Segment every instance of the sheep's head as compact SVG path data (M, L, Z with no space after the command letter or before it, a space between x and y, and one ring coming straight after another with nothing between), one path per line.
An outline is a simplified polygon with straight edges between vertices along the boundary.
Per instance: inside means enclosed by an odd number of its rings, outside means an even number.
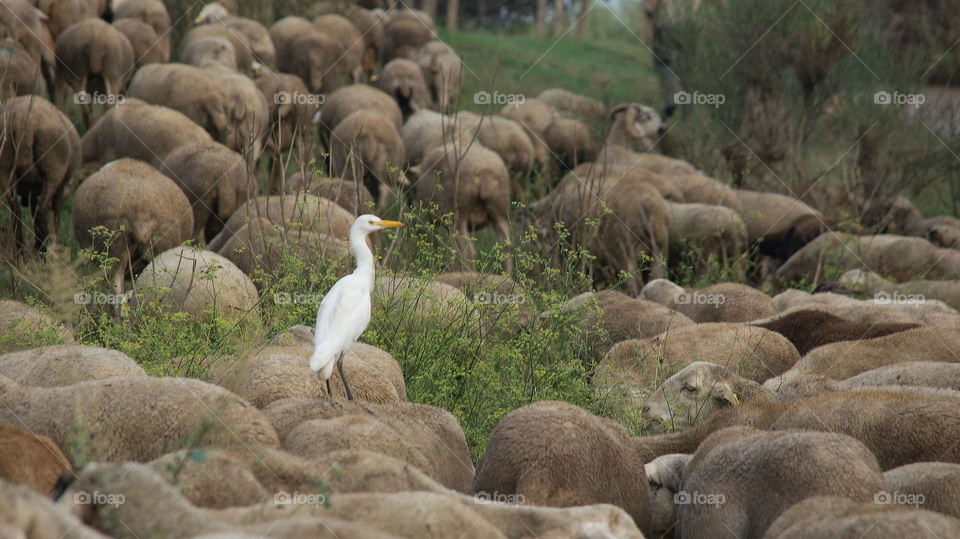
M740 402L736 393L737 375L721 366L705 362L694 362L669 378L651 394L645 403L642 413L644 418L661 422L679 429L686 428L722 409Z
M610 116L616 129L618 122L622 122L622 127L628 136L637 141L644 141L645 149L650 150L655 139L662 130L664 125L662 119L656 111L649 107L634 103L620 104L612 109Z
M651 525L656 537L674 528L676 511L675 496L681 489L683 470L693 456L688 454L666 454L644 465L651 499Z

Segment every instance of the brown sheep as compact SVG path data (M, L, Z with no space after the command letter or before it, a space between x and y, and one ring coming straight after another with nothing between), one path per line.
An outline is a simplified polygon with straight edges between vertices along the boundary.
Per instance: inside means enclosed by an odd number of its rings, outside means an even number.
M557 507L567 507L599 503L612 503L624 509L642 531L648 533L650 526L650 503L646 474L640 464L643 460L638 446L632 443L621 425L612 420L595 416L576 406L561 401L541 401L514 410L502 418L494 430L478 465L473 485L474 493L485 492L520 496L524 503Z
M786 260L826 229L823 214L795 198L774 193L764 193L739 189L736 194L742 216L747 228L748 241L752 244L758 244L760 253L774 257L780 260Z
M353 6L347 9L345 15L361 33L364 43L364 51L362 64L363 70L366 74L371 75L375 67L380 65L384 41L384 26L379 17L370 11L359 7Z
M430 92L431 101L438 111L442 113L450 113L457 107L462 87L462 61L450 46L440 41L435 40L423 44L417 51L415 59L422 71Z
M321 139L328 148L330 147L330 134L346 117L355 112L363 110L377 111L386 116L397 130L403 125L403 114L396 101L383 91L368 85L357 84L344 87L326 95L326 99L314 121L318 125Z
M960 219L947 216L939 216L924 220L927 230L927 236L931 242L940 247L947 248L960 249Z
M924 462L903 466L888 471L883 475L887 485L887 497L880 503L892 503L900 505L912 505L918 508L921 504L925 509L954 517L960 519L960 498L957 487L960 482L960 465L951 463L937 462Z
M23 46L11 37L2 40L2 47L0 47L0 102L4 102L19 95L41 94L44 87L43 76L40 65L36 63Z
M159 44L159 38L153 28L146 23L137 19L129 18L114 19L112 26L126 37L130 42L133 48L135 66L134 70L151 63L169 63L169 56Z
M346 241L335 238L327 234L318 233L298 224L283 226L272 221L267 217L254 216L246 222L233 234L229 238L217 252L228 259L249 276L253 276L255 271L259 269L269 274L281 268L292 258L322 272L330 267L338 277L346 275L352 267L352 251Z
M763 539L841 539L869 537L879 539L895 539L903 537L951 537L960 535L960 520L924 509L899 507L895 505L879 504L875 500L867 502L856 502L847 497L835 496L817 496L805 499L782 513L769 527Z
M159 0L124 0L115 4L112 10L114 20L129 18L137 19L151 26L158 37L157 43L163 52L163 57L169 59L171 55L170 37L171 33L171 18L163 2Z
M648 183L656 188L667 202L681 203L686 202L683 193L678 187L673 177L662 175L634 165L610 165L590 162L580 164L566 175L575 175L587 181L593 180L600 181L606 177L610 177L612 182L629 177Z
M820 374L836 380L842 380L869 370L899 362L906 358L928 361L960 362L960 358L955 352L960 349L960 329L936 328L917 328L868 339L837 342L825 345L810 351L791 369L791 373L804 374Z
M951 363L924 361L912 361L893 364L866 371L846 379L840 383L844 386L891 385L919 386L935 388L945 388L960 390L960 363Z
M66 343L74 343L74 337L73 332L62 325L55 323L53 319L40 309L15 300L0 300L0 329L5 335L12 336L22 334L35 334L41 332L46 333L51 330ZM20 348L15 343L12 349L0 349L0 351L7 352L15 351ZM35 341L31 339L27 342L20 343L25 347L33 345Z
M145 265L145 259L178 245L193 236L193 219L189 201L174 181L168 178L146 163L132 159L122 159L109 163L81 183L75 194L73 204L73 232L80 246L106 252L116 261L110 272L110 283L115 294L123 294L124 273L128 271L132 275ZM92 230L99 226L114 232L112 238L94 234Z
M197 380L184 378L159 378L147 377L118 377L53 388L38 388L17 385L0 377L0 422L15 423L34 433L48 436L74 460L128 460L147 461L188 444L216 447L247 445L280 446L276 433L260 412L246 402L220 387Z
M420 110L409 117L400 129L399 133L404 143L407 161L411 166L421 163L424 154L435 147L448 143L460 141L468 142L472 139L466 133L461 123L454 117L447 116L431 110Z
M622 146L616 145L607 145L598 153L596 161L607 165L616 164L637 165L657 173L670 176L679 175L696 174L697 170L690 164L682 160L657 154L645 153L637 153ZM696 200L690 200L708 203L712 202Z
M162 105L182 113L202 127L218 141L231 148L238 147L238 137L230 121L228 100L219 80L207 70L184 64L149 64L138 71L131 81L128 93L130 97L141 99L151 104Z
M110 109L84 136L81 140L83 162L95 161L102 164L121 158L128 157L161 166L163 158L182 145L193 144L199 146L213 145L213 139L205 130L180 112L162 106L152 105L138 99L128 98L123 104Z
M651 275L661 274L667 257L669 240L668 223L668 208L663 198L654 187L631 176L622 178L606 177L600 182L585 182L576 176L566 178L546 197L531 204L530 208L538 218L538 231L545 236L553 233L554 223L563 222L571 234L572 240L583 244L598 257L599 267L594 278L607 283L618 283L621 271L633 275L625 283L632 295L638 294L643 280L640 270L644 255L652 259ZM599 219L599 227L588 226L587 220Z
M35 237L34 250L43 251L48 242L55 241L66 186L80 163L80 139L71 121L50 102L38 96L24 95L4 102L3 133L0 148L0 187L4 194L3 198L11 213L14 237L18 250L25 250L26 230L21 219L21 204L29 206Z
M925 302L929 299L939 300L954 308L960 307L960 280L913 280L902 283L891 282L872 272L860 270L852 270L841 275L838 281L842 286L855 292L873 296L875 302L880 303L901 297L921 302Z
M303 17L290 15L282 18L273 23L270 27L268 31L270 37L275 46L278 60L284 58L292 52L290 46L298 35L308 33L316 29L310 21Z
M279 73L265 69L254 82L259 90L266 99L270 112L269 136L264 145L270 158L270 186L272 193L281 190L282 170L284 164L283 153L293 149L292 157L296 163L308 163L312 155L314 143L313 125L312 121L318 111L319 99L311 95L302 80L295 75Z
M721 205L733 209L739 213L741 209L735 190L721 183L698 172L677 174L671 174L664 172L671 180L683 196L683 202L690 203L699 203L711 205ZM658 167L644 167L645 163L641 161L635 165L646 168L660 168Z
M477 143L465 147L455 144L444 144L426 152L414 190L416 197L424 201L436 201L441 214L452 212L454 216L454 227L460 235L461 248L471 259L475 257L475 250L469 240L471 230L481 228L489 224L493 226L500 241L504 246L509 240L509 228L510 184L508 171L500 156Z
M325 35L312 26L310 29L295 34L285 48L278 52L277 64L278 70L299 76L313 93L321 93L330 94L339 88L351 84L347 74L338 65L338 61L344 53L343 46L333 37Z
M143 369L127 355L117 351L98 347L78 345L54 345L0 355L0 375L5 376L21 385L40 387L66 386L92 380L99 380L117 376L130 377L147 375Z
M543 91L535 98L551 107L556 112L563 116L577 119L590 126L596 126L606 122L606 109L600 101L559 88L552 88Z
M61 474L72 471L70 463L59 448L49 437L32 433L12 425L0 423L0 480L25 485L45 495L53 489Z
M341 57L337 60L336 69L343 72L346 80L352 83L362 82L364 70L363 66L365 45L363 36L356 26L348 19L340 15L334 14L327 14L314 18L313 26L323 34L333 38L340 43L344 51Z
M405 117L415 112L428 108L430 104L430 92L419 65L414 61L404 58L397 58L389 62L381 71L377 84L380 89L396 100Z
M252 171L254 169L264 147L264 140L268 137L271 118L270 108L265 97L249 77L221 66L215 66L210 72L218 83L226 98L225 107L230 128L233 133L233 144L227 147L241 153Z
M384 23L383 61L388 62L395 58L405 58L414 60L420 47L426 43L437 38L433 22L428 15L421 11L405 9L390 10L389 16Z
M284 188L286 193L296 193L304 191L327 199L335 202L355 215L360 215L373 210L375 203L368 189L360 183L353 181L348 181L338 178L325 178L311 172L303 171L287 178Z
M658 113L651 108L635 103L624 103L611 109L610 116L612 123L608 132L605 144L610 145L614 144L643 152L653 151L656 143L663 130L663 123Z
M219 143L213 143L208 146L184 145L167 155L158 170L177 183L187 197L193 211L193 238L201 242L214 237L237 208L246 202L250 191L253 186L242 157Z
M818 495L837 495L864 502L870 501L886 487L877 460L867 447L847 435L820 432L766 432L744 427L734 427L715 432L702 442L683 472L682 484L678 485L675 535L687 539L715 537L718 530L724 530L736 537L761 537L779 514L801 500ZM769 496L774 490L778 496Z
M254 20L230 14L223 6L216 3L212 3L204 6L194 22L199 25L224 25L230 32L239 36L245 41L252 56L252 59L272 69L277 67L277 51L267 29L260 23ZM248 65L240 65L243 72L248 69Z
M779 316L802 310L814 310L826 312L850 321L867 324L884 323L914 323L924 327L936 327L955 328L960 327L960 313L943 303L935 300L913 301L871 301L858 300L849 296L830 292L821 292L810 294L799 290L791 289L774 297L774 300L782 310ZM759 320L754 323L765 323L767 320Z
M542 140L548 149L553 162L566 169L571 169L581 163L593 161L597 158L597 144L591 135L587 125L578 120L563 117L557 114L553 114L541 120L532 128L538 138Z
M776 315L779 311L771 298L762 292L746 285L735 283L720 283L701 289L686 290L664 279L657 279L645 285L639 297L660 303L682 313L698 323L713 322L746 322L764 317Z
M66 29L72 25L97 16L92 10L88 0L37 0L36 5L47 17L44 25L54 39L58 38Z
M485 147L497 153L504 161L510 171L525 173L529 172L536 159L536 149L530 137L519 123L508 118L494 116L476 117L472 118L463 112L459 112L457 119L461 126L471 133L476 133L477 140ZM520 192L518 187L514 192Z
M21 539L28 537L71 537L77 539L103 539L105 536L86 526L82 521L70 514L46 495L40 494L30 487L0 480L0 497L5 501L0 506L0 528L6 537Z
M405 151L402 139L388 117L375 110L358 110L345 118L334 128L330 136L330 153L331 175L341 177L346 180L361 183L368 189L381 208L387 204L390 195L396 188L407 183L403 169L405 164Z
M246 73L253 70L253 65L252 54L249 42L245 39L243 35L221 24L205 24L193 28L181 39L178 56L183 56L184 52L194 41L213 37L225 39L232 44L236 55L236 63L239 71Z
M237 70L236 57L234 47L230 41L220 37L207 37L194 40L183 48L179 56L179 62L201 68L210 67L214 64L218 64L230 70Z
M835 342L875 338L919 327L917 324L868 324L849 321L826 312L813 310L798 310L754 325L780 333L792 342L802 356L811 350L823 345Z
M706 275L719 264L720 269L729 268L737 275L744 275L745 256L747 248L746 228L739 214L734 210L724 206L695 203L672 203L668 201L669 215L668 225L670 242L669 250L671 267L679 268L692 262L694 271L700 275Z
M12 38L23 46L27 51L34 64L42 66L44 77L47 81L48 96L53 96L53 71L55 63L54 44L52 38L48 37L49 42L45 40L46 31L43 25L46 15L27 0L6 0L0 3L0 38Z

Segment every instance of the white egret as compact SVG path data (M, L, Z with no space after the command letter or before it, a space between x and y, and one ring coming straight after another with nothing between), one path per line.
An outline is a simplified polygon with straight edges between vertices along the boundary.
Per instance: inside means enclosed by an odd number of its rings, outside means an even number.
M401 222L384 220L374 215L367 214L358 217L350 228L349 241L356 259L356 271L339 280L324 297L318 309L314 340L314 349L309 365L319 378L326 381L328 393L332 395L329 380L332 374L335 360L349 400L353 398L342 369L343 352L359 338L368 326L371 315L371 293L373 289L375 276L374 257L365 240L370 233L387 228L401 227Z

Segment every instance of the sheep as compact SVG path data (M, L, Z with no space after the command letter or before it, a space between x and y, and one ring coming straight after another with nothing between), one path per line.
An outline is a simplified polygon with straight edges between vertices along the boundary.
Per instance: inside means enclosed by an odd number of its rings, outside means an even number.
M290 226L277 224L268 217L254 217L247 219L216 252L232 262L245 273L252 277L258 269L269 274L285 266L292 258L319 271L325 271L329 268L340 278L350 271L352 260L352 251L346 241L335 238L327 234L319 234L297 223Z
M54 39L58 38L62 32L72 25L97 16L93 13L90 5L87 0L38 0L37 7L48 17L44 25Z
M445 144L427 151L424 155L422 165L418 173L419 178L414 187L415 196L420 200L437 202L441 214L452 212L454 216L453 226L460 234L461 249L471 258L475 257L475 250L469 241L470 231L491 224L502 244L506 245L510 234L508 218L510 190L509 175L506 166L500 156L478 144L470 144L465 147L454 144Z
M877 389L831 392L794 402L746 402L720 410L695 427L668 434L641 437L634 439L648 461L664 454L693 451L710 434L725 427L743 425L766 430L808 429L849 435L859 440L875 454L882 469L886 470L909 463L931 461L960 462L960 447L952 437L943 434L955 432L960 424L960 410L956 396L923 392L885 391Z
M485 147L497 153L504 161L510 171L525 174L529 172L536 158L536 150L527 133L519 123L507 118L492 116L478 117L472 120L462 112L456 116L461 126L472 133L476 133L477 140Z
M227 40L232 44L236 57L236 64L239 71L246 73L253 70L253 63L252 54L249 43L243 35L221 24L205 24L193 28L184 35L180 42L178 57L183 57L185 51L194 41L213 37Z
M196 39L183 48L180 54L179 59L182 63L202 68L215 64L219 64L231 70L237 70L236 57L234 47L230 41L220 37L206 37L204 38Z
M109 281L115 294L123 294L124 272L129 268L131 276L143 266L142 260L173 247L192 237L193 231L193 217L188 199L174 182L149 165L140 161L125 158L107 164L80 184L74 196L72 222L74 235L82 248L106 251L116 261L109 273ZM109 234L96 233L96 227L105 227Z
M827 312L814 310L801 310L791 312L760 322L753 322L752 325L778 332L791 341L802 356L811 350L820 346L835 342L875 338L919 327L915 324L858 323L835 316Z
M380 64L384 41L384 27L382 21L372 12L357 6L352 6L346 11L345 15L361 33L364 43L364 51L362 65L364 72L369 75L373 73L374 68Z
M761 537L781 512L803 499L818 495L843 495L855 501L872 501L875 494L884 490L885 486L877 460L867 447L850 437L840 434L817 432L766 432L744 427L734 427L715 432L704 440L684 469L682 483L678 486L675 535L685 539L715 536L717 529L723 529L738 537ZM771 491L779 493L776 497L768 496Z
M425 79L419 65L414 61L404 58L397 58L392 60L381 70L377 84L379 88L397 101L402 113L406 116L429 107L431 96Z
M195 19L195 23L199 25L214 24L224 25L230 32L238 35L247 43L247 47L252 55L252 59L272 69L277 67L277 52L267 29L261 24L254 20L233 15L228 12L223 6L216 3L212 3L204 6L200 13ZM248 66L243 64L242 69L246 70Z
M290 15L282 18L273 23L268 30L269 36L274 44L278 60L284 58L291 53L290 46L298 36L316 30L315 26L310 21L303 17Z
M889 198L869 199L863 203L860 219L863 223L869 225L875 233L892 234L922 237L926 238L928 232L922 216L916 207L907 199L901 196Z
M683 196L683 202L690 203L700 203L710 205L719 205L724 206L740 213L741 209L735 190L713 179L698 172L693 173L671 174L666 173ZM644 167L643 161L636 163L637 166ZM741 219L745 221L741 213Z
M291 155L299 164L308 162L313 152L314 139L312 121L319 108L319 100L310 95L306 86L300 78L295 75L274 72L264 69L262 74L254 81L258 89L266 99L270 112L269 136L266 142L265 147L270 157L270 186L272 193L281 190L281 185L284 162L282 154L292 149Z
M632 275L625 283L632 295L638 295L643 278L638 269L643 262L642 255L652 258L650 273L656 276L663 271L669 242L668 231L668 209L665 201L655 188L633 176L620 179L607 177L601 182L586 182L575 176L565 179L546 197L530 204L530 208L538 217L537 228L544 237L553 233L554 223L563 222L571 233L571 240L585 245L590 252L596 254L598 264L596 280L619 283L621 271ZM587 226L586 220L599 220L598 227Z
M671 243L669 249L671 267L679 267L693 255L695 262L694 270L699 274L707 274L715 263L722 267L732 267L737 274L744 274L743 261L747 246L745 225L737 212L724 206L693 203L672 203L668 201L669 215L668 228Z
M935 245L939 247L946 248L960 249L960 219L947 216L939 216L924 220L927 231L926 237Z
M643 468L632 464L643 462L638 446L631 443L624 428L615 421L595 416L576 406L561 401L540 401L514 410L502 418L494 430L478 465L473 485L473 492L495 492L505 495L522 495L525 503L561 507L600 503L612 503L624 509L645 534L650 531L650 502L646 475Z
M331 175L338 176L350 181L361 183L366 187L377 202L378 207L385 207L394 189L407 183L403 169L405 152L402 140L387 116L375 110L359 110L345 117L333 130L330 137L330 151Z
M563 116L577 119L589 125L594 126L604 122L606 118L606 109L600 101L559 88L551 88L541 92L536 98L550 107L556 112ZM612 114L620 112L615 108Z
M26 234L21 218L21 204L29 206L35 237L34 250L44 250L47 243L54 241L58 229L65 187L80 164L80 139L71 121L50 102L38 96L27 95L9 99L3 105L4 118L0 149L0 188L12 218L14 238L18 251L24 251Z
M785 511L772 523L764 537L766 539L832 539L870 537L896 538L901 537L950 537L960 535L960 520L923 509L907 509L892 505L878 505L875 501L858 503L846 497L836 496L815 496L803 500Z
M167 63L170 59L167 52L159 45L159 37L150 25L138 19L128 18L122 18L113 20L112 26L129 40L133 49L134 57L134 71L145 65L152 63Z
M341 57L337 59L336 68L344 72L346 80L352 83L362 82L364 70L364 56L365 46L362 34L352 22L343 16L335 14L327 14L314 18L313 26L325 35L332 37L340 43L344 51Z
M40 94L43 83L41 67L34 60L23 46L12 38L8 37L2 40L2 47L0 47L0 102L4 102L19 95Z
M242 157L219 143L213 143L208 146L184 145L167 155L158 170L171 179L182 189L192 207L193 215L193 238L201 242L213 237L221 230L222 226L238 207L246 202L252 185Z
M682 160L657 154L645 153L637 153L619 145L605 145L597 155L596 161L606 165L617 164L636 165L660 174L671 176L677 176L697 174L698 172L692 165ZM697 201L707 203L711 202L691 199L691 203Z
M116 376L130 377L147 376L142 367L125 354L118 351L98 347L78 345L53 345L0 355L0 375L5 376L21 385L40 387L51 387L71 385L86 381L104 379Z
M939 300L954 308L960 307L960 280L913 280L902 283L895 283L887 280L873 272L861 270L851 270L841 275L838 281L841 285L856 292L874 296L876 302L881 303L901 297L924 303L927 298Z
M358 111L375 111L385 115L395 128L399 130L403 123L403 115L396 101L383 91L368 85L356 84L341 88L326 95L326 99L314 121L318 125L321 139L329 149L331 145L330 134L349 115Z
M43 26L43 21L47 16L27 0L6 0L0 4L0 38L11 38L22 45L35 65L41 66L43 70L43 75L47 82L48 95L53 97L53 88L55 57L52 38L48 44L45 40L46 31Z
M151 26L158 37L157 43L163 52L163 57L169 59L171 55L170 35L171 29L171 20L164 3L159 0L124 0L113 7L112 11L114 20L129 18L137 19Z
M553 158L552 161L560 166L570 169L581 163L593 161L597 158L597 145L586 124L578 120L563 117L557 114L553 114L542 119L532 128L537 137L542 140Z
M715 322L746 322L778 314L776 306L770 297L758 290L739 283L718 283L702 289L686 290L666 280L658 279L646 284L639 294L641 298L655 301L684 314L698 323Z
M407 276L402 276L380 271L377 276L373 295L385 311L406 313L403 323L415 325L435 324L442 320L449 328L473 331L480 326L480 311L469 306L468 298L458 288L436 281Z
M222 67L209 70L225 94L225 110L230 128L233 132L232 140L233 144L227 144L230 149L241 152L252 172L263 150L264 139L268 136L271 117L269 106L265 97L250 77Z
M608 177L614 182L629 177L648 183L656 188L667 202L681 203L685 202L684 195L677 185L673 178L658 174L638 166L626 165L605 165L598 163L589 162L580 164L567 173L564 177L574 175L579 177L586 181L603 181Z
M430 41L435 40L437 36L433 22L430 17L421 11L402 9L398 10L391 10L390 15L384 23L383 61L388 62L396 58L405 58L414 60L420 47Z
M32 433L12 425L0 423L0 463L0 484L6 481L25 485L44 495L52 490L61 474L72 471L71 465L60 449L49 437Z
M747 228L747 237L750 244L757 244L760 253L782 260L786 260L825 230L824 217L820 212L795 198L774 193L764 193L739 189L735 191L742 216Z
M651 108L635 103L625 103L615 106L609 114L612 121L605 143L609 145L614 144L643 152L653 151L659 136L663 130L663 122L658 113Z
M838 267L848 269L864 266L877 274L901 282L918 278L935 279L960 279L960 250L939 248L922 238L890 235L856 236L827 232L818 236L788 259L773 275L773 281L787 283L803 280L812 283L819 283L823 278L824 268Z
M775 296L774 300L782 310L779 316L770 318L778 318L796 311L813 310L826 312L853 322L868 324L895 323L918 324L925 327L936 327L955 328L960 327L960 313L938 300L925 300L921 303L917 302L865 301L855 299L845 295L829 292L820 292L813 294L791 289ZM764 323L767 321L756 321L753 323Z
M226 390L198 379L145 377L117 377L52 388L22 387L0 377L0 422L15 423L32 432L48 436L74 461L96 459L149 461L171 450L192 444L220 447L241 444L279 447L279 441L275 432L263 415L249 404Z
M84 525L80 520L61 508L45 495L40 494L30 487L0 480L0 497L3 501L0 505L0 529L6 537L16 538L37 537L69 537L77 539L104 539L103 535Z
M415 59L422 71L430 92L431 101L438 111L442 113L450 113L458 104L462 86L462 61L452 48L440 41L435 40L423 44L417 51Z
M932 328L916 328L870 339L838 342L825 345L810 351L791 369L791 373L806 374L820 374L836 380L842 380L872 369L896 363L905 358L920 358L925 361L960 362L955 351L960 349L960 329Z
M231 148L239 147L238 138L231 124L230 111L226 93L217 77L207 70L184 64L150 64L137 71L130 83L127 96L140 99L152 104L165 106L182 113L205 129L213 138Z
M297 75L304 81L311 92L329 94L350 83L342 68L337 70L338 61L344 53L343 47L335 38L325 35L312 26L310 29L295 34L285 48L278 52L277 66L280 71Z
M358 182L354 181L347 181L340 178L324 178L312 172L305 171L294 174L287 179L284 187L286 193L292 193L305 192L319 196L335 202L355 215L360 215L367 212L375 207L375 203L368 189Z
M427 151L446 143L471 140L463 125L453 117L444 115L431 110L420 110L410 116L400 129L399 133L403 141L406 155L406 162L412 166L419 164Z
M958 495L957 485L960 484L960 465L951 463L937 462L922 462L895 468L883 474L887 487L887 498L880 500L884 503L892 503L917 507L922 504L925 509L954 517L960 519L960 499Z
M258 408L263 408L272 402L286 398L317 398L326 397L326 387L309 371L308 364L311 349L292 347L268 346L242 356L228 365L219 366L214 369L213 378L216 383L250 402ZM344 370L351 373L351 380L357 380L357 384L351 383L352 393L358 401L381 403L393 403L406 401L406 391L399 363L387 353L363 343L355 343L344 355ZM331 378L331 387L337 396L346 397L338 371Z
M52 331L67 344L75 342L73 332L61 324L57 324L46 314L39 309L15 300L0 300L0 330L7 335L16 335L22 333L27 333L31 334Z
M157 255L138 276L135 283L136 292L134 299L137 304L156 303L171 311L183 311L199 318L211 314L231 319L256 318L256 306L259 295L255 286L248 276L224 257L210 251L193 250L187 247L175 247Z
M850 387L873 385L892 385L919 386L960 390L960 364L928 361L912 361L893 364L866 371L846 379L839 384Z

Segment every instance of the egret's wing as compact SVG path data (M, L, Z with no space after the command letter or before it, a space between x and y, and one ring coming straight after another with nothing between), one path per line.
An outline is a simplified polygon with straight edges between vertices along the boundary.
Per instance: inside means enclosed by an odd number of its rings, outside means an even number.
M332 353L339 352L359 337L365 329L370 317L370 299L369 294L362 285L354 280L352 275L344 278L337 282L321 303L318 314L317 324L315 332L315 343L329 343Z

